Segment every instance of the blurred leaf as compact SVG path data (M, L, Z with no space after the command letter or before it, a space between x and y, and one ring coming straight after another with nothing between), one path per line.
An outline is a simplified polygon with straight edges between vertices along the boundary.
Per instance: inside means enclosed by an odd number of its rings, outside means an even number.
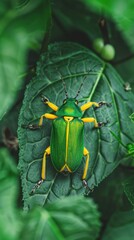
M134 176L129 176L123 183L124 191L128 199L133 206L134 206Z
M92 7L87 7L87 5L85 5L85 1L76 0L70 1L72 0L57 0L56 2L56 6L52 6L53 19L52 40L53 41L65 40L72 41L83 44L88 47L92 49L93 41L97 38L102 37L102 36L99 25L99 21L103 16L107 22L110 41L110 42L114 47L116 51L116 54L115 59L119 60L120 59L125 58L130 52L128 45L124 39L121 32L116 25L116 22L112 21L112 19L108 17L110 16L105 16L105 12L100 11L93 11Z
M132 156L134 159L134 143L128 143L126 147L127 147L128 155Z
M26 5L31 1L29 0L18 0L16 1L17 7L21 7Z
M90 43L90 39L94 40L95 37L98 37L99 28L98 24L98 20L100 16L96 14L87 8L84 4L77 0L72 1L70 0L64 0L64 2L61 0L56 0L56 6L58 7L52 6L52 8L54 25L52 38L56 38L57 36L57 26L59 29L59 35L62 34L62 39L64 38L69 41L71 37L76 38L74 39L77 43L80 39L79 36L79 32L76 32L76 31L80 31L87 34L87 36L91 38L87 40L89 45ZM81 40L85 40L82 37L81 35ZM74 30L75 31L75 35L74 32ZM67 33L71 32L70 33L70 34Z
M133 240L134 232L134 212L132 209L131 211L123 212L121 212L114 214L109 223L106 229L102 238L102 240Z
M124 195L124 190L122 184L123 180L124 182L125 177L128 177L129 173L127 170L128 169L123 168L119 165L112 173L112 174L107 177L98 187L96 190L96 187L91 195L91 196L97 204L101 213L103 222L106 223L113 214L114 213L120 209L124 208L124 203L123 199ZM125 204L126 206L126 201Z
M6 113L0 122L0 138L2 142L3 140L3 133L7 127L8 128L9 128L13 135L16 136L17 136L18 119L20 108L22 104L23 103L18 104L17 106L15 105L10 111Z
M125 1L119 0L110 0L107 5L107 1L103 0L97 0L93 1L89 0L84 0L84 2L87 6L91 7L92 6L95 12L96 11L101 12L103 11L113 19L116 23L118 27L122 32L122 33L131 45L131 47L134 51L133 43L134 31L133 25L134 19L133 8L134 10L134 1L132 0Z
M83 45L93 50L92 48L93 42L96 38L100 37L101 39L102 35L99 26L98 21L99 23L100 18L104 17L107 22L110 43L115 47L116 53L115 57L113 64L116 69L117 69L119 73L123 78L125 82L129 82L133 91L134 89L134 83L133 78L134 74L133 61L133 57L130 61L121 61L126 58L132 54L130 48L127 43L122 32L118 28L115 22L109 16L105 16L105 12L95 10L93 11L92 7L87 7L83 1L73 0L56 0L56 6L52 5L53 20L53 24L51 40L52 42L59 41L74 41ZM114 64L114 63L118 63L119 64ZM119 65L120 60L121 62Z
M17 239L17 235L19 230L19 220L17 217L15 208L16 206L16 199L18 191L18 185L17 180L18 182L17 175L17 168L7 149L2 148L4 149L0 149L0 198L0 239L5 240L13 240Z
M91 199L87 199L80 197L68 197L58 201L53 204L46 205L45 209L37 208L32 211L26 216L26 220L24 222L24 226L21 232L19 239L34 240L32 239L55 240L88 240L90 237L90 240L95 240L98 236L100 228L100 221L99 219L100 215L94 203Z
M133 101L134 97L132 93L124 92L122 79L110 65L103 62L95 55L87 49L75 43L60 43L49 46L49 50L46 54L42 55L37 68L37 76L32 80L27 88L23 105L20 115L19 126L20 158L19 167L21 170L21 174L25 207L32 208L35 204L43 205L49 201L53 201L60 197L75 194L83 194L85 190L82 185L81 178L83 172L84 164L83 160L79 169L73 174L69 174L65 177L62 173L57 173L53 167L49 157L47 163L47 176L46 180L33 196L29 195L36 182L40 179L41 167L41 163L44 151L49 146L50 142L51 121L48 120L44 121L44 128L34 131L22 128L22 124L27 125L31 123L38 123L40 116L46 112L52 112L49 108L41 102L41 95L43 94L58 106L62 104L65 97L65 92L62 84L61 75L66 83L69 97L74 97L85 75L87 76L79 96L79 101L97 101L95 102L105 101L112 104L111 109L105 106L95 111L91 109L85 112L83 116L94 116L99 122L109 120L109 124L107 126L97 130L93 129L93 124L85 124L85 145L90 152L91 159L87 178L89 186L97 185L107 176L112 172L125 155L124 151L117 140L113 136L110 131L114 132L118 137L119 135L125 144L133 140L133 124L130 120L129 116L133 111Z
M49 0L30 1L27 5L25 5L21 8L17 8L15 1L11 0L9 6L5 0L1 1L2 7L0 14L0 23L1 21L0 28L0 102L2 102L2 105L0 109L0 120L3 116L9 109L13 104L16 98L18 91L22 85L22 78L21 74L25 71L27 56L29 48L32 46L33 42L41 40L47 30L50 17L50 7Z
M129 116L133 123L134 123L134 113L133 113Z

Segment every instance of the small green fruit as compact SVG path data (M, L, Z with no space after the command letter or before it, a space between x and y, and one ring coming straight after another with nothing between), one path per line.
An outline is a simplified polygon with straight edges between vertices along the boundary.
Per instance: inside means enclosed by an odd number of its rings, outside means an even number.
M98 53L100 53L102 50L104 46L104 42L102 38L96 38L93 42L93 49Z
M101 57L106 60L108 61L113 60L113 59L115 55L115 50L114 48L111 44L107 44L102 48L101 53Z

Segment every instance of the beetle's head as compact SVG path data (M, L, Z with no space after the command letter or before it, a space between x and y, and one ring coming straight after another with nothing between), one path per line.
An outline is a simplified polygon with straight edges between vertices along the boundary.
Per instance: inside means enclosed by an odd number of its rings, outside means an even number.
M78 100L75 99L77 98L67 98L65 99L64 100L62 105L61 105L56 113L57 116L65 116L78 117L82 117L82 112L79 106L78 105Z
M65 116L78 117L82 117L82 113L81 109L78 105L78 101L77 98L80 92L83 85L84 79L88 76L85 76L82 83L81 84L79 88L75 97L74 98L70 98L69 99L67 90L66 86L65 81L61 78L63 85L66 97L66 99L64 99L63 103L60 108L59 106L57 113L56 111L56 114L58 116L63 116L61 117Z
M60 106L57 112L56 111L57 116L63 116L61 117L65 116L78 117L82 117L82 112L79 106L78 105L78 100L76 99L78 96L80 92L81 88L83 84L83 83L81 84L75 97L73 98L68 98L68 94L66 89L66 85L64 81L65 80L62 80L65 92L66 97L67 98L63 100L63 105L62 103L61 108Z

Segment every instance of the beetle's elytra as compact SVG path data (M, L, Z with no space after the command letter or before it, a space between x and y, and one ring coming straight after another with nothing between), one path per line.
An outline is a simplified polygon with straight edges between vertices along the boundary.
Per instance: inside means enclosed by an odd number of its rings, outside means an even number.
M48 155L50 155L52 163L56 170L60 172L66 171L71 173L76 171L79 166L80 166L83 156L85 156L85 165L83 170L82 179L83 183L87 188L87 184L86 180L89 162L89 152L84 146L84 123L93 122L95 127L96 128L100 127L106 123L97 123L96 119L91 117L82 118L83 112L88 109L94 105L97 109L103 105L109 105L105 102L88 102L83 105L79 107L76 98L69 98L66 91L66 98L63 102L63 104L59 107L54 104L44 97L42 97L42 101L55 112L55 114L47 113L43 114L40 118L38 125L29 125L28 128L33 129L40 128L43 124L43 119L45 118L51 120L53 120L52 125L51 136L50 141L50 145L45 149L42 162L41 178L35 186L32 191L34 194L36 187L37 189L46 178L46 160Z

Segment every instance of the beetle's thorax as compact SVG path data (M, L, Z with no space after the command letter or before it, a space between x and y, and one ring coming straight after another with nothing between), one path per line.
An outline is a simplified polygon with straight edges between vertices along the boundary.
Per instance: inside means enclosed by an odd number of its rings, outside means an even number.
M69 98L62 104L64 105L61 105L56 113L57 116L61 117L65 116L76 117L82 117L82 112L79 106L77 105L76 101L77 100L73 98Z
M75 117L65 116L64 115L64 120L67 122L69 122L73 120L74 118Z

